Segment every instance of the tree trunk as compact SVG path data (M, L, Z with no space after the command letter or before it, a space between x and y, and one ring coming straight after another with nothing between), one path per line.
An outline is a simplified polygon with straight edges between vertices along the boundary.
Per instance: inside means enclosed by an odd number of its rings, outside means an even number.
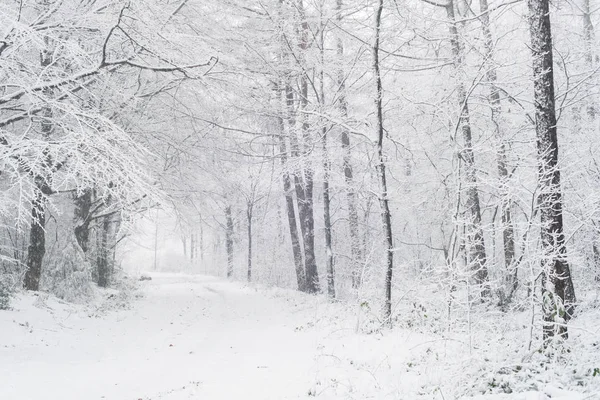
M51 186L51 170L53 167L53 162L50 155L45 152L43 164L46 169L41 175L39 174L34 177L35 192L35 197L32 202L32 206L30 234L30 241L28 249L26 271L24 285L27 290L39 290L42 268L43 259L45 254L45 214L46 196L52 193ZM42 138L48 141L53 129L53 112L49 105L44 105L42 113L41 128ZM45 48L41 53L40 58L42 67L47 68L51 65L53 57L50 47L50 40L48 36L44 37ZM43 94L50 95L49 90L45 90Z
M342 127L341 132L341 143L343 151L343 166L347 197L349 226L350 234L351 258L352 287L356 289L360 286L361 280L361 273L363 261L363 250L359 228L359 218L357 210L357 204L351 159L350 135L347 129ZM344 48L341 36L337 36L337 54L340 67L337 72L338 98L338 104L343 119L348 118L348 105L346 96L345 75L342 67L343 63ZM342 16L343 0L337 0L336 5L336 19L339 26L342 20Z
M202 220L201 220L199 224L199 253L201 262L203 262L204 258L204 236Z
M31 225L30 232L30 237L27 256L27 268L24 280L24 287L28 290L38 291L39 290L43 259L45 252L45 224L46 220L45 213L45 197L41 190L37 188L36 193L36 197L32 203Z
M591 16L592 11L590 9L590 0L584 0L583 5L583 25L585 49L585 60L588 71L590 74L595 69L598 63L595 51L595 34ZM595 122L597 111L597 104L595 78L590 76L591 83L590 81L586 86L585 94L587 106L587 115L589 120L593 125L593 132L597 131Z
M298 199L303 232L304 251L305 257L306 289L306 293L316 293L319 289L319 280L315 252L314 211L314 186L312 164L308 158L308 149L311 143L310 130L310 126L308 122L308 118L305 114L301 114L302 120L302 130L305 150L303 155L304 157L304 183L302 192L304 198ZM300 14L301 22L300 47L300 65L303 69L300 78L300 107L301 111L306 110L308 106L308 78L305 66L305 53L308 47L309 28L304 9L303 0L298 0L298 10Z
M389 207L388 190L386 176L386 171L385 158L383 149L384 137L382 101L383 93L379 57L380 32L381 26L381 18L383 10L383 0L379 0L375 16L375 38L372 50L373 52L373 66L376 88L376 97L375 102L376 108L377 128L377 134L378 138L377 145L378 158L377 163L377 171L380 184L380 202L382 222L385 240L386 250L385 298L383 313L383 318L386 322L391 323L391 300L393 269L393 239L391 215Z
M227 262L227 276L228 278L233 276L233 231L234 227L233 222L231 206L227 206L225 210L226 220L226 240Z
M91 218L90 214L92 205L92 189L86 189L80 196L76 196L74 200L75 205L74 216L74 226L75 224L74 232L77 242L87 257L89 249L90 226Z
M283 115L287 115L288 127L288 135L290 142L290 154L292 159L297 159L299 151L296 137L293 131L295 127L294 96L291 86L291 72L287 70L284 78L285 82L282 89L278 82L274 88L276 99L278 104L282 104L281 108L282 110L276 120L279 133L279 147L283 176L282 175L284 193L287 211L288 222L292 248L294 265L296 274L298 290L303 292L306 291L306 276L302 250L303 246L301 242L300 224L296 216L293 192L295 189L297 194L299 188L295 174L290 174L290 165L288 161L288 150L286 142L286 130ZM281 61L287 62L289 53L287 41L282 33L280 38L281 54ZM284 0L279 0L280 9Z
M463 163L466 182L466 191L465 218L468 253L469 261L476 283L481 287L480 292L482 296L489 296L490 291L486 261L486 254L481 219L481 213L474 155L467 95L463 79L463 70L464 56L456 21L453 0L445 7L450 24L449 26L454 68L457 77L457 91L460 110L459 123L463 138L464 146L459 155Z
M194 233L191 233L190 236L190 260L193 262L195 258L195 237Z
M488 0L480 0L481 21L484 38L485 51L484 55L487 66L486 71L486 79L490 89L488 99L491 109L493 128L497 143L497 168L500 179L500 212L501 216L504 259L507 276L506 283L506 292L503 300L504 304L510 302L518 284L518 270L513 264L515 256L514 230L511 212L512 204L507 187L509 176L506 157L506 139L502 130L501 106L500 93L497 83L497 73L494 61L494 49L493 38L490 26L490 20Z
M592 73L597 67L598 61L595 49L595 34L594 27L592 22L590 6L590 0L584 0L582 9L583 13L583 25L585 49L585 62L588 73ZM597 101L597 88L595 74L589 77L585 87L584 97L586 98L587 123L591 127L590 132L597 137L598 131L598 127L596 119L598 110ZM597 243L600 239L596 228L591 232L594 236L592 243L592 250L594 266L596 270L595 277L596 282L600 282L600 257L598 253ZM596 226L600 225L600 221L596 219L594 225Z
M543 317L544 321L543 332L544 343L548 344L554 336L566 338L568 333L566 323L571 315L563 307L573 305L576 299L571 280L570 270L566 258L566 248L563 230L562 196L560 182L560 172L558 166L558 147L556 121L553 69L552 36L548 0L528 0L531 43L533 60L534 95L538 161L538 180L540 188L538 203L541 221L541 238L543 254L542 262L543 298Z
M323 174L323 207L324 223L326 263L327 294L330 299L335 299L335 284L334 257L332 245L332 230L331 221L330 198L330 186L329 182L330 176L330 165L329 154L327 146L327 140L328 128L323 120L322 137L323 163L324 176ZM320 46L321 65L320 74L320 102L323 114L325 103L325 92L324 85L325 81L324 74L325 62L324 58L325 40L324 31L325 33L325 26L323 18L323 10L321 9Z
M306 280L300 240L294 205L293 193L293 189L290 175L288 171L287 149L284 132L285 131L283 118L279 117L277 119L280 132L280 152L281 162L283 169L283 187L286 204L289 228L295 268L298 288L299 291L305 291Z
M247 279L250 283L252 279L252 225L253 209L253 205L250 201L247 204L247 234L248 244L247 267Z
M109 286L110 280L110 273L111 269L109 264L108 239L110 227L111 219L111 215L107 215L102 218L101 234L100 247L98 250L97 262L98 276L98 286L105 288Z

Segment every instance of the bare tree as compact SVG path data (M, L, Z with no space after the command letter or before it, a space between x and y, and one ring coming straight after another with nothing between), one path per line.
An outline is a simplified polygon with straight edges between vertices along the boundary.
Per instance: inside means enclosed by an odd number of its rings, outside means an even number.
M539 191L538 204L541 222L541 236L543 256L541 261L543 288L543 337L546 344L553 338L564 338L568 337L567 324L571 313L569 309L576 300L569 267L566 257L566 247L563 229L563 208L559 162L554 83L552 35L548 0L528 0L531 43L533 62L534 96L538 162L538 179Z
M391 324L392 300L393 256L394 246L393 242L392 221L389 205L389 197L386 173L386 164L384 151L383 100L383 92L379 60L380 44L381 20L384 7L383 0L379 0L375 13L374 24L374 41L372 49L373 59L373 70L375 81L376 132L377 134L377 163L376 165L380 188L379 198L381 211L382 225L385 241L385 272L385 293L383 315L384 320Z

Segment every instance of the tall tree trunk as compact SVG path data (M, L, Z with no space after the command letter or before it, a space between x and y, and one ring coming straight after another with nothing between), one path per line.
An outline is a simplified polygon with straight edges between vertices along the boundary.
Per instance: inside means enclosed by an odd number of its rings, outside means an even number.
M328 127L323 120L322 137L323 163L324 176L323 174L323 200L324 224L326 259L326 268L327 290L328 298L335 299L335 282L334 261L331 219L330 202L330 186L329 182L330 176L330 168L329 152L327 144ZM325 60L324 56L325 50L325 26L323 16L323 9L321 9L320 44L321 69L320 70L320 102L323 114L325 103L325 74L324 76Z
M357 203L351 158L350 136L348 130L342 126L341 131L341 143L343 151L343 166L347 197L348 209L348 215L350 235L351 257L352 287L356 289L360 286L362 265L363 265L363 248L359 228L359 218L357 210ZM337 36L337 54L340 65L337 72L338 99L337 103L343 119L348 118L348 105L346 95L345 75L342 67L343 63L344 47L341 35ZM338 25L341 25L342 17L343 0L337 0L336 5L336 18Z
M514 230L511 212L512 204L507 187L509 176L506 153L506 141L502 126L500 93L497 83L497 72L494 60L494 48L493 37L490 26L490 13L487 0L480 0L480 9L485 51L484 55L487 66L486 71L486 79L490 89L488 99L491 109L493 128L497 143L497 168L500 179L500 213L501 217L504 261L507 274L506 284L507 288L503 301L510 302L518 284L518 270L513 264L515 256L515 249Z
M595 34L591 16L592 11L590 9L590 0L583 0L583 25L585 49L585 61L587 69L591 74L598 64L595 48ZM591 82L586 85L586 108L588 119L593 125L593 132L597 132L597 128L595 123L597 112L597 103L595 79L594 77L590 77Z
M377 144L378 159L377 162L377 170L380 186L380 201L382 224L385 238L386 252L385 296L383 314L383 319L391 324L391 300L393 269L393 237L391 215L389 205L385 158L383 147L384 142L383 111L382 101L383 93L380 69L379 52L380 41L381 19L383 8L383 0L379 0L375 15L375 37L372 50L373 54L373 66L376 88L376 96L375 100L377 124L376 126L378 139Z
M252 202L248 202L246 211L247 217L247 235L248 243L247 266L247 279L250 283L252 279L252 226L253 210L253 206Z
M277 118L277 125L279 132L280 155L283 172L282 180L287 212L288 222L292 248L294 265L297 279L298 290L303 292L306 291L306 275L303 256L303 245L301 241L301 224L296 217L294 191L303 197L296 173L290 174L290 164L288 158L288 150L286 142L286 130L283 115L287 115L288 129L287 136L290 141L290 155L292 160L297 160L299 153L297 138L294 131L295 127L294 95L291 86L291 71L288 69L285 73L283 88L276 82L274 90L278 104L285 103L280 114ZM281 42L281 59L284 63L288 62L289 54L288 43L284 33L282 31L280 40ZM283 4L283 0L278 2L280 11ZM284 25L283 17L280 12L279 17ZM287 64L284 68L290 68Z
M314 185L312 165L308 157L309 149L312 139L310 133L310 128L307 115L301 113L304 145L304 198L299 203L299 208L302 209L301 216L301 221L303 229L303 236L305 260L306 286L307 293L316 293L319 289L319 280L315 252L314 209ZM305 13L303 0L298 0L298 10L300 14L301 22L300 45L300 66L302 70L300 77L300 110L303 111L307 109L308 105L308 78L305 63L305 54L308 48L309 30L308 22Z
M50 155L45 152L43 162L46 170L41 174L36 174L34 178L35 190L34 188L35 197L32 202L31 222L30 233L30 242L28 248L26 271L24 285L27 290L38 291L41 277L43 260L45 253L45 216L46 196L51 194L51 171L53 167L53 161ZM42 138L47 141L51 135L53 128L53 113L52 108L48 105L44 105L42 113L41 128ZM48 36L44 36L45 47L40 56L41 64L42 68L47 68L52 64L53 54L50 48L50 40ZM49 90L45 90L44 94L48 96L51 94ZM44 6L48 7L48 3L44 2Z
M566 324L571 314L565 311L563 305L568 307L576 301L572 284L569 266L566 259L566 249L563 225L562 198L560 176L558 165L558 146L555 107L552 38L548 0L528 0L531 43L533 59L534 96L538 161L538 183L540 187L538 202L541 221L541 238L543 254L542 262L543 298L543 337L546 344L555 336L566 338L568 333Z
M290 175L288 171L287 148L285 141L284 126L283 118L278 117L278 124L280 132L280 152L281 162L283 169L283 187L287 210L288 221L295 269L296 273L298 290L305 292L306 280L302 252L298 228L299 228L296 218L293 195L293 189Z
M587 72L592 73L597 67L598 61L595 49L595 34L594 27L592 22L590 6L590 0L583 0L583 28L585 48L585 61ZM598 134L597 114L598 110L597 99L596 79L594 74L589 80L586 85L584 95L586 99L587 122L591 128L589 132L594 135ZM600 253L598 247L598 243L600 240L600 236L597 229L593 229L594 238L592 241L592 255L595 272L595 280L600 283ZM596 218L594 226L599 226L600 222Z
M46 221L45 212L45 197L41 190L37 188L36 193L36 197L32 203L32 209L30 235L27 257L27 268L24 280L24 287L28 290L38 291L39 289L42 268L42 264L45 252L45 225Z
M233 264L233 244L234 246L233 233L234 227L233 222L232 211L231 206L227 206L225 210L226 222L226 241L227 263L227 277L232 277L234 269Z
M450 1L446 8L449 23L451 45L454 67L457 77L457 91L460 110L459 127L462 132L464 146L459 155L463 163L466 186L465 220L469 262L473 272L476 284L481 287L480 291L482 296L488 296L490 291L486 261L486 255L484 239L481 223L481 212L477 182L475 162L467 94L463 78L464 60L464 51L459 35L454 8L454 1Z

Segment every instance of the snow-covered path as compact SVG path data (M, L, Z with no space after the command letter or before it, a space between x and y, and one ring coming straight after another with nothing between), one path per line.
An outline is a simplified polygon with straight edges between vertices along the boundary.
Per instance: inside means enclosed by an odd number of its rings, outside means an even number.
M321 296L308 296L289 290L256 288L207 276L155 274L152 280L141 283L141 296L133 301L130 307L118 308L123 303L118 295L109 302L109 309L69 305L47 295L22 294L15 301L14 310L0 312L0 400L221 400L277 400L318 398L324 400L435 400L464 398L465 387L471 384L473 395L487 391L490 378L480 377L484 365L480 359L471 357L463 341L445 341L434 335L419 333L414 329L397 328L373 334L355 333L356 315L342 303L329 303ZM557 390L549 385L542 392L532 391L519 393L478 396L473 399L497 400L600 399L592 390L591 396ZM495 374L490 377L501 379L507 375ZM478 378L469 381L469 373Z
M70 312L65 304L62 309L41 310L37 316L16 311L2 314L0 340L0 400L83 400L106 399L114 400L161 399L290 399L307 398L313 379L317 343L316 332L297 328L298 314L304 312L285 302L277 301L256 290L205 276L156 275L153 280L144 283L144 297L134 302L132 309L108 313L100 318Z

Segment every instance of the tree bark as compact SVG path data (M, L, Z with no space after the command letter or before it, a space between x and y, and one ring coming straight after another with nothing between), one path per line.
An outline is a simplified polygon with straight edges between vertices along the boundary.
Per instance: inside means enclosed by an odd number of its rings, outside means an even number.
M294 96L291 86L291 72L288 65L285 65L286 70L284 78L283 88L276 82L274 90L278 105L282 103L281 112L276 118L279 137L279 149L282 167L283 171L282 176L284 195L286 204L289 229L295 270L296 274L298 290L303 292L306 291L306 276L303 255L303 246L301 242L300 224L296 216L294 194L295 189L297 194L302 195L297 180L296 174L290 174L290 165L288 157L288 147L286 143L286 130L283 115L287 115L288 129L287 136L290 141L290 154L292 159L297 159L299 151L296 137L293 131L295 127ZM288 60L288 44L285 38L283 31L280 38L281 44L281 53L280 60L285 64ZM283 0L279 0L279 5L280 11L283 4ZM280 12L279 17L284 25L283 17Z
M515 249L514 230L511 212L512 204L507 187L509 176L506 153L506 140L502 127L500 91L497 85L497 71L494 62L494 46L490 23L490 13L487 0L480 0L480 18L484 39L484 55L487 66L485 74L487 83L490 87L488 99L491 109L491 117L497 144L497 168L500 180L500 213L501 217L504 260L507 275L506 286L503 302L506 303L510 302L518 284L518 268L513 264L515 256Z
M105 288L109 286L110 282L110 273L111 271L109 258L108 253L108 239L110 227L111 219L111 215L102 216L101 236L97 259L98 281L98 286Z
M341 130L341 143L343 151L343 166L347 197L351 252L351 260L352 286L355 290L361 285L361 273L363 262L363 250L360 233L359 218L357 210L357 203L351 158L350 136L348 130L342 127ZM344 48L341 36L337 36L337 54L340 65L337 72L338 98L337 103L343 119L348 118L348 105L346 95L345 75L342 66L344 52ZM342 20L342 16L343 0L337 0L336 5L336 19L339 26Z
M43 259L45 254L45 225L46 221L45 214L45 196L39 188L36 192L36 197L32 203L30 236L27 257L27 269L24 280L24 287L28 290L39 291Z
M307 116L303 113L301 115L302 121L301 125L304 143L304 169L303 167L304 177L303 194L304 199L298 199L301 212L301 222L303 229L304 254L306 279L306 293L316 293L319 289L319 280L315 252L314 209L314 185L312 164L308 158L308 148L311 142L310 127ZM303 0L298 0L298 10L301 18L300 47L300 66L302 70L300 77L300 110L303 111L307 109L308 105L308 78L305 63L305 56L308 46L309 28L304 7Z
M283 187L287 210L288 221L295 269L297 280L298 290L304 292L305 290L306 280L300 240L298 229L299 227L296 218L293 195L293 189L290 175L288 171L287 150L284 133L285 130L284 125L283 118L278 117L278 123L280 131L280 152L281 162L283 169Z
M76 240L86 256L89 251L89 242L90 230L92 199L92 189L86 189L80 196L76 196L74 201L75 205L74 216L74 226L75 224L74 232Z
M329 185L331 167L329 157L329 152L327 144L328 127L323 120L322 137L323 165L324 174L323 177L323 207L324 223L326 263L327 294L330 299L335 299L335 278L333 246L330 203L330 183ZM323 19L323 10L321 10L320 45L321 66L320 73L320 102L322 110L325 105L325 77L324 73L325 63L324 57L325 41L325 25Z
M247 216L247 235L248 243L247 266L247 279L250 283L252 279L252 228L253 208L253 204L250 202L247 203L247 208L246 212Z
M233 276L234 269L233 264L233 231L234 227L233 224L232 211L231 206L227 206L225 210L226 222L226 240L227 262L227 277L229 278Z
M386 322L391 323L391 300L393 269L393 237L391 215L389 205L385 158L383 149L384 141L383 112L382 100L383 94L379 56L381 21L383 9L383 0L379 0L375 15L375 37L372 50L373 56L373 68L375 79L376 98L375 99L377 124L376 129L378 139L377 144L378 161L377 162L377 170L380 186L380 201L382 224L385 239L386 251L385 295L383 314L383 318Z
M463 78L464 51L458 31L454 8L454 1L450 1L446 8L449 23L451 46L454 68L457 78L457 91L460 110L459 127L462 132L464 146L459 155L463 163L466 186L465 220L469 262L476 284L480 286L480 294L485 297L490 295L484 238L481 223L481 212L477 182L475 159L473 149L472 133L470 123L470 118L467 95Z
M30 235L30 242L28 248L26 271L24 281L24 285L27 290L39 290L42 268L43 259L45 254L45 215L46 197L52 193L51 186L51 172L53 168L53 161L50 155L45 152L43 162L46 170L41 174L36 174L34 178L34 183L35 187L34 191L35 197L32 201L32 205ZM42 110L41 131L43 140L48 140L52 133L53 129L53 111L49 105L44 105ZM44 37L45 49L40 53L41 66L46 69L51 65L53 58L52 52L50 48L50 40L48 36ZM50 91L45 89L44 94L49 95Z
M571 279L570 271L566 256L566 248L563 227L562 194L561 190L560 173L558 166L558 142L557 137L553 67L552 35L548 0L528 0L531 43L533 62L534 96L538 161L538 182L540 190L538 200L541 223L541 238L543 257L541 261L543 288L543 333L544 343L548 344L553 337L567 338L568 333L566 324L571 314L564 309L576 301Z

